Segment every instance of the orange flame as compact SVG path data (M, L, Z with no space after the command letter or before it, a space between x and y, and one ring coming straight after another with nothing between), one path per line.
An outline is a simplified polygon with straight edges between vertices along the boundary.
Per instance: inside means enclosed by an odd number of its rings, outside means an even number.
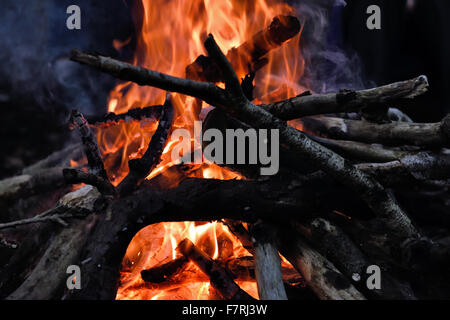
M276 15L295 15L294 9L281 0L229 0L225 1L203 0L141 0L136 7L140 20L134 64L179 77L185 77L185 68L204 52L203 41L209 33L213 34L218 44L225 53L233 47L237 47L268 26ZM164 223L146 227L137 234L131 243L124 258L124 271L121 278L121 285L116 299L208 299L213 295L209 282L187 282L182 286L159 289L143 288L143 282L140 278L140 271L177 256L175 249L177 243L187 237L197 244L207 241L211 257L216 258L221 254L217 238L223 235L230 239L233 245L233 255L237 257L248 254L237 239L220 223L215 222L202 225L190 222L183 223ZM297 36L267 54L268 64L258 71L255 80L255 101L266 103L291 97L304 90L298 84L304 68L304 63L299 48L299 34ZM142 121L127 123L102 129L98 132L98 141L105 160L105 165L116 186L128 172L128 159L141 157L157 127L157 122ZM131 109L163 104L166 92L150 87L142 87L130 82L126 82L118 85L111 93L108 104L108 112L124 113ZM198 107L196 99L173 93L172 99L176 112L175 128L184 128L192 130L194 121L198 119ZM224 168L205 162L195 174L201 178L231 179L242 178ZM170 158L170 153L175 141L169 141L159 165L148 177L149 180L159 174L165 174L168 168L174 165ZM257 298L256 286L254 282L238 282ZM239 66L234 66L239 79L246 76ZM199 272L191 263L188 268L189 272ZM114 42L117 49L122 45L118 42ZM202 108L208 107L203 103Z

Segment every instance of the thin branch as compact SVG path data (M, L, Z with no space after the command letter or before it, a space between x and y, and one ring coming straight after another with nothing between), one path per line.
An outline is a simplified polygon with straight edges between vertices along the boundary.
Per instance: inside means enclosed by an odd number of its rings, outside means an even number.
M94 186L104 195L116 196L117 194L116 188L110 183L110 181L100 177L94 174L85 172L81 170L75 169L67 168L63 169L63 173L64 179L68 184L77 184L82 183Z
M71 53L71 60L93 67L110 74L121 80L132 81L140 85L147 85L171 92L176 92L199 98L210 103L219 97L223 97L223 90L211 83L193 81L181 78L170 76L162 73L136 66L109 58L94 54L88 54L74 49Z
M171 101L170 95L167 96L159 123L158 127L153 136L144 155L139 159L134 159L129 161L129 165L130 171L123 181L119 184L118 189L121 196L125 195L133 191L156 167L160 163L162 154L168 140L170 130L171 130L174 119L174 108Z
M159 105L155 105L142 108L138 108L132 109L125 113L120 114L116 114L111 112L103 116L97 117L88 117L88 122L92 127L101 128L105 128L110 126L119 124L121 122L135 121L139 121L145 119L159 120L162 112L163 106Z
M73 110L71 114L71 122L78 130L80 134L87 159L90 172L104 179L108 179L99 148L98 149L97 141L95 136L91 130L88 123L82 114L78 110Z
M36 216L29 218L0 224L0 230L4 229L13 228L24 225L36 223L50 222L55 222L60 224L65 227L69 226L64 220L64 219L76 217L85 216L85 213L81 214L82 213L75 210L70 210L69 212L65 210L61 207L57 207L46 211Z

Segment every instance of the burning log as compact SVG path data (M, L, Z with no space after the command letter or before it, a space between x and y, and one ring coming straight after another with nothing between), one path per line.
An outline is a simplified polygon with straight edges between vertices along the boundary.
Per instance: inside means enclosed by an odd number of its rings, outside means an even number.
M275 232L266 223L259 222L251 225L251 231L254 241L255 270L259 297L262 300L287 300L286 292L282 281L281 262L275 243Z
M121 196L131 193L136 187L140 185L145 178L154 170L161 160L161 156L166 145L170 130L171 130L174 119L174 109L169 95L167 95L166 99L158 127L154 134L144 155L139 159L133 159L129 161L129 166L130 170L129 173L122 182L118 185L118 191Z
M218 290L225 299L242 300L253 300L253 298L240 288L234 281L229 272L221 266L193 244L188 238L178 244L177 250L190 260L196 264L203 272L209 276L211 284L216 290Z
M170 278L184 268L189 260L184 256L176 259L155 267L141 271L141 277L144 281L152 283L159 283L170 280Z
M150 289L172 287L172 286L181 285L187 281L196 282L205 282L210 280L208 276L203 273L195 276L189 274L189 276L185 275L183 271L189 261L184 255L180 257L163 264L147 269L141 271L141 278L148 284L144 285ZM255 270L255 259L249 255L237 258L233 258L226 261L216 261L229 270L233 278L243 281L250 281L255 280L256 271ZM284 287L290 288L296 284L303 283L303 279L297 271L282 265L282 276ZM138 289L135 287L130 287L133 289Z
M449 146L450 140L450 114L438 123L417 123L397 122L386 124L375 124L365 121L344 119L329 117L308 117L301 120L304 128L308 131L314 131L325 135L330 138L357 141L368 143L378 143L386 145L408 145L432 147L440 147Z
M228 227L231 232L238 238L243 246L247 251L253 255L254 255L255 252L253 246L253 242L250 235L247 230L243 225L241 222L235 220L227 219L223 219L224 224Z
M242 68L245 74L256 71L268 62L262 58L270 51L277 48L290 39L297 35L300 31L301 25L298 19L293 16L276 16L267 29L261 31L256 34L248 41L244 43L237 48L233 48L227 53L227 57L234 66L238 66ZM194 80L212 82L220 82L224 80L221 69L212 58L200 55L193 63L186 67L186 78Z
M112 125L116 125L123 121L138 121L146 119L153 120L159 120L162 113L164 107L160 105L156 105L150 106L144 108L140 108L132 109L125 113L120 114L116 114L112 112L100 117L88 117L88 121L91 126L98 128L104 128L108 127Z

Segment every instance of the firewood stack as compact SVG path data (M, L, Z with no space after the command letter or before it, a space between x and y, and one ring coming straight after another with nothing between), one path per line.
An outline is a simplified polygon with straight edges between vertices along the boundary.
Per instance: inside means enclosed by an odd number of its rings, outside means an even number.
M182 177L176 187L169 187L162 174L150 180L145 179L159 163L175 117L169 93L164 105L134 110L124 115L110 114L100 119L89 119L92 125L77 111L72 112L71 125L79 131L83 143L70 146L23 170L22 174L0 182L0 201L15 210L30 198L35 202L51 194L62 197L56 205L29 216L9 212L0 219L0 254L5 261L0 273L0 297L8 299L114 299L117 290L120 266L127 246L136 232L149 224L172 221L223 221L253 255L251 265L261 299L290 299L278 252L286 258L303 278L308 288L320 299L413 299L450 298L449 274L450 260L450 198L448 190L450 174L450 115L438 123L413 123L408 116L394 108L427 92L428 82L425 76L362 91L344 90L335 93L315 94L304 92L293 98L269 104L254 105L251 84L255 73L264 63L264 55L298 33L300 24L294 17L277 17L268 29L258 34L250 41L224 55L210 34L204 44L209 56L202 56L187 68L187 78L178 78L95 54L73 51L70 59L124 80L190 96L215 107L206 118L204 126L222 129L228 127L279 129L281 145L281 169L274 177L258 177L250 166L230 166L248 179L241 180L222 180L186 178L195 167L185 164L168 168ZM91 127L111 126L122 121L139 121L144 118L159 119L159 126L142 158L129 161L130 172L118 186L113 186L108 177ZM228 299L251 299L229 276L235 268L218 263L187 239L177 247L184 258L142 273L144 281L157 282L180 270L189 259L198 265L222 297ZM73 264L82 266L82 289L70 291L66 289L66 267ZM231 64L244 50L250 58L248 65L249 74L241 84ZM381 287L373 289L367 287L368 267L374 265L381 268ZM7 237L22 229L28 233L17 244ZM70 161L82 159L85 154L88 166L70 167ZM70 192L70 185L85 183L83 188ZM263 46L261 38L272 39L270 46ZM280 27L291 30L278 38ZM219 81L225 82L225 90L214 84Z

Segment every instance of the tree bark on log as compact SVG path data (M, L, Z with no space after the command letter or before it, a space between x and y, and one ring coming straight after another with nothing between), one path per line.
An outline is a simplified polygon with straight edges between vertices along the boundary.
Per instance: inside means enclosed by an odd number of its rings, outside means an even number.
M10 202L19 199L23 199L36 194L46 191L56 190L62 187L66 184L63 177L63 168L57 167L56 168L44 169L33 169L31 174L25 174L5 179L0 181L0 201Z
M305 117L300 120L305 130L327 135L327 137L340 140L349 140L370 143L379 143L385 145L408 145L428 147L442 147L449 146L450 142L450 114L438 123L418 123L396 122L385 124L375 124L370 122L359 120L353 120L329 117Z
M251 229L250 231L254 240L254 246L255 268L258 291L260 300L287 300L286 292L282 281L281 262L275 242L275 232L266 224L262 222L258 222L251 225Z
M410 152L397 150L393 150L378 146L371 145L359 142L329 139L315 136L309 134L305 134L312 140L317 142L342 156L356 161L375 162L392 162L410 154Z
M357 167L364 171L369 172L379 177L387 177L391 176L395 178L403 176L406 174L412 175L416 179L421 181L436 180L436 179L443 180L450 178L450 154L435 154L428 152L422 152L420 153L407 155L398 159L397 161L393 161L386 163L376 163L358 164Z
M396 104L400 103L404 100L409 100L421 95L428 91L428 79L423 75L416 78L409 80L390 84L375 88L358 91L346 90L342 90L337 93L332 93L312 95L301 95L287 100L261 106L262 108L271 113L278 118L284 120L291 120L312 115L337 113L358 111L365 108L382 108L387 104Z
M321 218L317 218L307 225L296 228L313 245L343 273L357 288L367 296L377 299L390 300L415 300L416 298L409 284L400 282L394 278L385 270L383 273L381 288L379 289L368 290L366 284L368 276L366 271L368 266L372 265L362 252L344 232L340 228L326 220Z
M279 246L282 254L303 276L307 284L321 300L365 300L365 298L351 283L348 279L344 277L336 267L323 256L313 249L297 236L298 235L287 227L279 228L278 236Z

